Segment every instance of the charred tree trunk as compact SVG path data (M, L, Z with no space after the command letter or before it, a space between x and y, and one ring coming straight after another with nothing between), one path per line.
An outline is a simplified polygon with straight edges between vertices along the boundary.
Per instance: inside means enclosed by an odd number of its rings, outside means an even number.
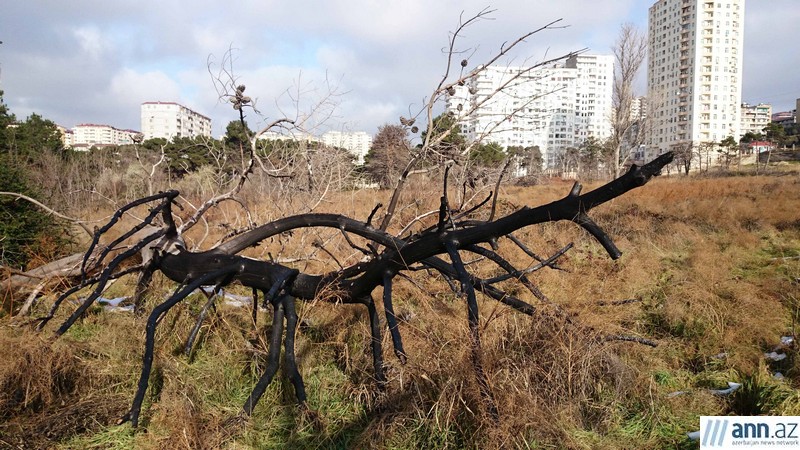
M181 286L171 297L153 309L147 322L145 349L140 380L130 412L122 419L137 424L153 361L155 329L160 319L173 307L201 286L214 285L216 289L235 282L264 293L264 302L275 310L269 348L269 360L266 370L243 407L243 413L249 415L278 369L281 340L285 344L285 365L299 402L305 402L305 389L294 358L294 342L297 324L294 300L326 300L321 293L335 291L337 301L365 305L369 311L375 379L380 386L386 383L381 344L381 326L372 293L379 286L383 287L383 306L396 355L403 364L407 358L392 304L392 281L399 273L420 265L439 272L448 280L458 280L465 296L472 360L481 396L485 400L487 413L496 420L499 416L488 381L482 367L477 291L522 313L532 315L537 311L534 306L498 288L495 284L510 277L482 279L470 273L462 261L460 251L478 252L522 282L539 300L546 299L519 271L497 254L477 245L487 243L492 245L499 239L527 226L561 220L572 221L586 230L603 246L611 258L619 258L621 253L612 240L588 215L590 210L635 188L643 185L672 161L672 154L666 154L641 167L633 166L625 175L583 195L577 182L565 198L537 207L525 207L504 217L489 221L465 220L453 215L444 195L438 225L411 237L403 239L373 227L370 220L363 222L336 214L306 214L284 218L261 226L205 252L191 252L181 246L171 217L170 206L178 194L171 192L150 197L150 201L161 201L144 223L149 226L156 214L162 213L166 227L144 238L127 252L116 257L106 265L99 276L85 279L81 286L96 285L95 291L61 326L55 334L63 334L95 298L129 252L146 248L153 254L146 267L159 271ZM306 274L285 265L243 257L237 253L281 233L307 227L339 228L353 247L357 248L347 235L357 235L383 248L379 253L372 245L372 256L363 262L323 275ZM540 266L553 264L558 257L568 250L569 246L541 263ZM42 326L67 296L69 292L57 300L50 315L42 320ZM653 344L645 339L636 338L637 342ZM450 263L438 257L447 254Z

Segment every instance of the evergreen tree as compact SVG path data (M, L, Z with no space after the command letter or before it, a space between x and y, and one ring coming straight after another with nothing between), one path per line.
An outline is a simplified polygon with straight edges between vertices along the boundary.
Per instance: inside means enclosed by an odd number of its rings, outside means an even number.
M404 168L411 158L409 151L410 145L407 129L401 125L383 124L379 129L373 140L371 148L365 157L365 169L372 179L383 188L389 188L398 178Z
M32 204L26 201L10 196L2 195L0 199L0 263L20 269L24 269L33 254L37 253L37 246L41 238L46 234L61 235L54 230L54 221ZM13 156L4 153L0 155L0 191L22 194L34 198L39 196L28 181L24 168Z
M480 166L491 167L495 167L501 163L505 158L505 154L501 145L496 143L488 143L484 144L481 144L477 146L470 152L469 157L470 160Z

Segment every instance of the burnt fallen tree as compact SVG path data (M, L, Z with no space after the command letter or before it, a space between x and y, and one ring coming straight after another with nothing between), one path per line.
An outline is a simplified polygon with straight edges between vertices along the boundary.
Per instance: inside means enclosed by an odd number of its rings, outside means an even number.
M39 292L56 283L59 294L47 314L32 321L42 331L67 301L81 292L90 292L55 330L55 338L63 335L83 316L114 280L138 273L133 302L137 314L146 311L153 278L158 272L179 285L148 313L140 377L130 408L121 420L138 425L153 366L157 327L171 310L199 289L209 297L185 343L186 353L191 353L199 328L222 288L234 284L253 289L252 318L255 325L259 305L272 310L272 326L268 328L267 364L240 412L249 416L278 371L283 346L285 373L293 386L299 405L306 405L305 386L295 358L295 342L298 329L297 300L362 305L368 311L372 370L379 389L388 384L381 338L388 330L395 355L402 365L407 361L401 323L395 312L396 281L419 269L436 274L465 301L471 364L486 414L496 421L500 416L483 364L478 294L528 316L536 315L582 329L569 314L547 297L528 276L542 268L559 269L558 259L573 247L571 243L546 257L537 256L514 232L546 222L571 221L585 230L615 259L622 255L611 238L589 215L592 209L648 182L673 160L668 153L643 166L633 166L626 174L586 194L577 182L566 196L549 204L523 208L498 218L496 208L500 183L508 163L498 177L494 192L477 204L466 198L467 186L474 189L475 168L470 161L479 145L509 119L527 109L538 97L527 98L472 139L458 144L458 126L499 94L525 81L534 70L580 54L581 50L534 63L528 59L489 94L462 104L448 117L433 117L438 105L452 99L460 88L471 90L484 69L514 55L510 52L541 31L560 28L558 20L499 45L499 50L473 68L465 56L475 54L457 47L456 40L464 29L492 13L488 8L469 18L461 18L447 45L445 72L420 111L409 111L410 118L400 117L401 139L393 144L402 154L399 173L380 223L377 218L381 205L376 206L365 220L337 214L309 213L289 215L256 227L239 192L255 171L275 181L279 195L261 201L309 201L300 211L313 211L335 185L319 174L332 162L322 151L316 161L308 148L287 148L285 152L267 152L257 144L264 133L275 128L302 130L303 115L274 120L255 133L248 130L243 110L248 107L258 114L253 101L227 67L216 77L221 99L231 102L246 136L239 145L241 160L212 197L196 206L176 191L156 192L122 206L96 231L84 256L75 255L36 271L22 273L3 284L9 292L34 288L19 315L30 312ZM245 250L272 240L283 244L306 230L327 229L350 254L343 262L321 244L319 248L337 265L327 264L318 273L293 267L290 262L244 257ZM430 174L429 180L444 172L444 184L438 209L413 219L399 231L391 232L389 224L400 215L400 195L411 175ZM220 223L232 232L220 243L200 252L201 242L190 248L188 229L207 220L204 214L224 201L237 202L246 213L247 224ZM531 259L526 268L518 267L499 251L499 241L507 239ZM587 333L588 339L656 344L643 337L618 334ZM452 184L463 188L455 203L448 200L450 167L457 168ZM109 240L126 215L136 218L136 225ZM405 133L418 134L421 128L427 129L418 136L419 144L412 146ZM491 268L492 276L482 276L474 262ZM151 175L164 160L163 148L161 156L150 168ZM175 209L187 206L195 211L188 217ZM523 287L527 293L505 287L509 281Z
M234 282L250 288L254 292L253 313L255 319L258 294L262 295L263 306L272 308L273 314L267 367L242 408L242 414L249 415L276 374L283 343L285 369L300 405L306 401L305 387L295 360L294 346L298 323L295 302L316 300L364 305L370 319L372 362L375 380L379 387L386 383L381 335L384 331L376 304L381 303L395 354L403 364L406 360L401 331L393 306L393 282L404 272L421 268L436 271L465 297L472 365L487 413L497 420L498 412L482 364L477 293L527 315L538 314L538 307L498 287L500 282L514 278L542 302L549 301L526 276L537 268L552 266L571 245L548 258L538 258L540 263L528 269L518 269L496 251L497 241L506 237L535 257L512 233L523 228L548 222L571 221L584 229L601 244L612 259L622 255L611 238L588 214L594 208L646 183L672 161L672 154L668 153L641 167L634 166L622 176L592 191L582 194L578 182L563 199L537 207L526 207L494 220L494 207L487 221L475 218L477 207L467 211L452 210L447 197L447 176L436 223L428 228L407 236L393 235L372 224L378 206L364 222L337 214L301 214L276 220L239 235L207 251L195 252L186 249L171 212L179 192L168 191L138 200L120 209L105 226L97 231L81 265L82 279L56 300L48 315L37 320L40 330L52 318L64 300L85 287L93 291L55 331L56 337L65 333L99 296L110 280L135 272L140 273L135 299L137 308L154 273L159 272L179 284L172 295L152 309L147 320L145 346L140 379L130 410L122 419L137 426L154 358L155 331L161 319L176 305L202 286L213 286L213 293ZM258 260L239 255L246 249L258 245L269 238L303 228L337 228L348 244L365 255L358 263L325 274L308 274L278 262ZM138 225L109 244L100 247L100 239L128 209L144 204L154 204L148 216ZM465 265L463 254L480 255L507 274L491 278L480 278ZM112 258L109 251L125 239L151 227L154 231ZM615 335L602 338L655 345L652 341L634 336ZM122 269L122 263L140 252L143 256L143 264ZM377 300L372 293L382 286L383 296ZM366 245L357 245L352 236L358 236ZM572 320L563 312L558 320ZM161 226L153 227L160 216ZM191 335L186 349L191 349Z

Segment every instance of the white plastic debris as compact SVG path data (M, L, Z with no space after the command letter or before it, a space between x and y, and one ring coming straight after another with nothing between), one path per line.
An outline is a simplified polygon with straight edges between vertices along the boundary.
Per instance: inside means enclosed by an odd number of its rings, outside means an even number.
M99 297L95 302L102 306L104 310L111 312L134 312L134 305L120 306L122 302L129 299L131 297L124 297L110 298Z
M769 353L765 353L764 355L766 359L771 361L775 361L775 362L784 360L787 356L785 353L778 353L774 351Z
M710 357L713 359L725 359L728 357L728 353L726 352L722 352Z
M782 336L781 339L781 344L785 346L789 346L793 345L794 341L794 337L792 336Z
M233 307L238 308L249 306L252 304L252 300L248 301L244 301L239 299L230 299L226 296L225 299L224 303L225 305Z
M729 395L734 392L741 387L741 383L731 382L729 380L727 389L711 389L710 392L715 395L721 396L725 396Z
M699 430L697 431L688 432L687 435L688 438L693 441L696 441L700 439L700 432Z
M219 295L224 299L224 303L229 306L236 307L242 307L252 305L253 301L252 296L246 296L238 295L230 293L223 289L221 289ZM200 287L204 292L209 295L213 292L213 288L209 287Z
M115 306L106 306L103 308L107 311L112 312L120 312L133 313L134 311L134 305L130 305L126 306L121 306L123 307Z
M96 300L96 302L104 306L108 305L109 306L115 307L119 307L119 304L123 301L129 298L130 297L119 297L111 299L101 297Z
M773 374L773 379L780 381L784 380L785 378L785 376L780 372L775 372L777 373Z

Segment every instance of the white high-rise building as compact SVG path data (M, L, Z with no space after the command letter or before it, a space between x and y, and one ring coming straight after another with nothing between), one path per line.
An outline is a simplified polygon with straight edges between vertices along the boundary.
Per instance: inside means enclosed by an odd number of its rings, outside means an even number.
M141 128L145 140L155 138L164 138L169 140L178 137L186 137L211 136L211 119L175 102L143 102L141 106Z
M134 143L140 134L139 131L118 129L109 125L99 124L81 124L76 126L71 130L72 138L71 147L75 150L87 150L93 147L97 147L113 145L129 145Z
M749 132L755 134L762 134L764 128L770 124L772 116L772 105L760 103L757 105L750 105L744 102L741 106L741 134L743 135Z
M648 103L649 130L647 142L647 160L675 148L721 141L730 136L738 140L741 134L740 106L741 102L743 35L745 0L658 0L649 9Z
M362 131L356 132L328 131L321 136L321 140L325 145L345 149L355 156L356 160L356 164L363 164L364 159L372 144L372 137L367 133Z
M630 117L635 121L641 121L647 118L647 101L646 97L636 97L632 99Z
M613 93L614 65L614 55L581 55L570 58L566 61L565 69L577 69L576 84L576 138L579 144L591 136L600 139L608 138L611 134L612 128L611 122Z
M454 94L448 97L447 110L460 118L461 132L467 139L498 143L504 147L517 146L538 146L548 167L557 166L561 155L567 148L579 146L591 136L602 140L610 135L614 64L612 55L581 55L571 57L564 63L530 70L524 67L490 66L481 71L468 85L457 87ZM474 105L480 105L472 115L464 116Z

